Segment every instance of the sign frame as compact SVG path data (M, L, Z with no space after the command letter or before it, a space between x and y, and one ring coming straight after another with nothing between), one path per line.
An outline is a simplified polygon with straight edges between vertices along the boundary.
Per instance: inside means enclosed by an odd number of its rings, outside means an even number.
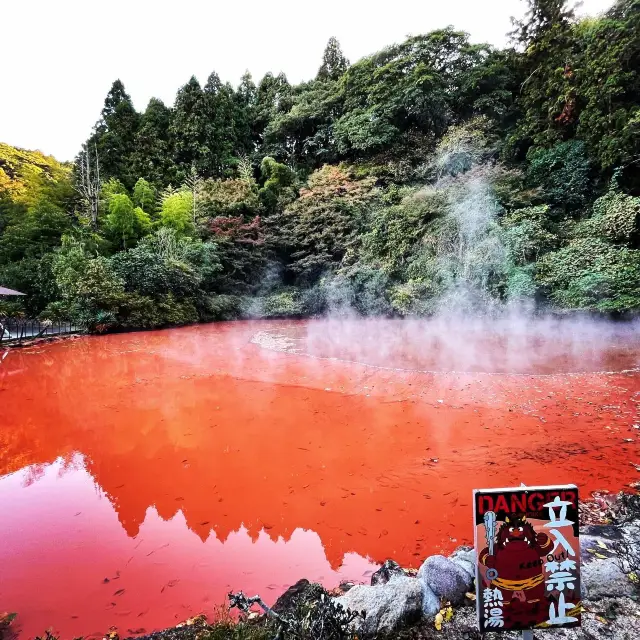
M579 518L579 491L575 484L477 489L473 491L474 548L476 559L476 606L478 627L481 633L501 631L523 631L523 637L530 637L531 629L550 628L571 628L581 626L581 614Z

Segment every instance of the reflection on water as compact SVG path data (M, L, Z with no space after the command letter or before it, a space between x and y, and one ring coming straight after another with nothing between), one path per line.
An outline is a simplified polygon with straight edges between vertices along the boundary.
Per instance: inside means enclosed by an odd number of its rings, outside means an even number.
M431 374L377 369L352 363L315 359L263 348L251 340L261 331L273 335L317 332L319 324L273 322L220 324L156 332L87 338L10 353L0 366L0 509L2 530L0 608L18 611L26 638L52 625L66 636L103 633L111 624L130 632L157 629L222 602L229 589L262 594L268 602L302 576L333 586L345 578L364 581L386 556L416 566L426 554L471 540L470 491L476 486L577 482L585 493L600 488L618 489L631 480L629 462L640 462L635 422L639 386L636 374L530 377Z
M70 466L58 461L34 472L33 467L0 480L0 507L3 514L11 514L10 525L3 533L3 583L11 592L2 594L2 601L22 613L24 636L32 636L52 624L68 638L83 634L101 637L112 624L129 633L167 626L220 604L231 589L241 588L250 593L278 594L304 574L316 579L336 583L348 576L369 574L376 568L355 554L347 554L340 570L330 568L317 533L296 529L285 538L273 538L265 531L251 535L244 526L228 534L223 542L212 533L203 540L190 530L181 511L167 520L162 520L154 506L149 506L136 536L130 538L118 523L118 517L106 495L95 484L90 474L77 464Z

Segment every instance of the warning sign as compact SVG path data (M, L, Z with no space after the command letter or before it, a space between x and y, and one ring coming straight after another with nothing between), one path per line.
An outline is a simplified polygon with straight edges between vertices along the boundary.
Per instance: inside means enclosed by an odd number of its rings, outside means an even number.
M477 611L480 631L521 630L546 627L572 627L580 625L580 556L578 518L578 490L574 485L561 486L529 487L474 490L475 547L477 559Z

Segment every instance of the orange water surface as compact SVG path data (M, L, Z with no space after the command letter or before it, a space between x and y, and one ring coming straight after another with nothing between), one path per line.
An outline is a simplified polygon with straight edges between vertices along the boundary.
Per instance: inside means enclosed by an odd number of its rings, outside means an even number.
M20 638L30 638L50 627L66 638L82 635L100 637L113 625L124 635L164 628L202 611L210 614L230 589L261 594L269 603L301 576L333 586L346 579L364 582L387 556L416 567L428 555L472 540L472 488L525 484L578 483L584 498L595 489L619 490L640 479L639 344L636 328L568 325L484 326L354 320L221 323L152 332L88 337L6 352L0 363L0 610L15 611Z

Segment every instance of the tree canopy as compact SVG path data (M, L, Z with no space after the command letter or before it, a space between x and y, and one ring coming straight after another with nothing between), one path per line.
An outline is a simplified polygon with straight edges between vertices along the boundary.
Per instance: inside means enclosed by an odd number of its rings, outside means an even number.
M578 18L568 0L527 0L527 15L514 23L509 47L502 49L471 41L469 35L450 26L410 37L354 62L347 60L336 37L328 41L314 77L293 85L281 71L255 80L246 72L236 88L212 71L202 82L193 75L178 91L171 106L155 98L139 113L120 79L109 88L100 117L72 167L40 153L0 144L0 283L28 293L11 312L48 317L62 313L94 330L156 326L231 317L317 314L343 303L364 314L426 314L466 294L490 306L517 299L544 307L615 313L638 312L640 301L640 0L616 0L610 9L596 18Z

